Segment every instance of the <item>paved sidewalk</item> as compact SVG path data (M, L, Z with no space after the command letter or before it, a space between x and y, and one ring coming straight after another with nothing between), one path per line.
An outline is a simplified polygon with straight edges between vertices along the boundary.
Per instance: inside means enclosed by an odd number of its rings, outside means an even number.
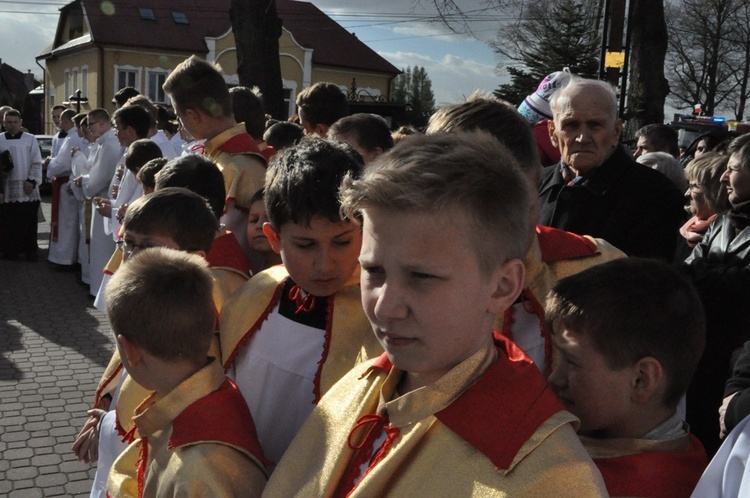
M46 260L50 222L39 223L40 256L38 263L0 260L0 456L0 495L10 498L60 496L87 497L95 470L89 465L78 462L70 449L78 430L84 422L99 378L113 351L113 343L104 315L93 308L93 302L76 272L57 270ZM49 198L45 198L42 205L46 220L50 217Z

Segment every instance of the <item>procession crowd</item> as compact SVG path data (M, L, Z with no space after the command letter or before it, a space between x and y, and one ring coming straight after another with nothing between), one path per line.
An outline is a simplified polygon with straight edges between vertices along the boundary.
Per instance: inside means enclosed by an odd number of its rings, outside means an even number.
M750 134L721 142L705 135L681 151L674 128L653 124L638 130L634 151L622 143L615 91L606 83L559 72L550 75L518 107L481 93L434 111L425 130L392 129L383 116L350 113L345 93L333 83L316 83L297 95L298 114L283 122L267 118L258 90L227 86L218 66L193 56L177 66L164 83L174 115L128 86L117 93L113 114L102 108L79 114L60 105L51 110L57 129L50 158L42 160L35 137L23 131L20 112L5 107L0 144L0 257L37 261L36 228L43 166L53 183L49 263L78 272L99 309L108 315L117 348L101 379L72 450L97 468L91 497L242 496L572 496L683 497L742 496L750 481L745 465L750 452L750 316L744 311L750 284Z

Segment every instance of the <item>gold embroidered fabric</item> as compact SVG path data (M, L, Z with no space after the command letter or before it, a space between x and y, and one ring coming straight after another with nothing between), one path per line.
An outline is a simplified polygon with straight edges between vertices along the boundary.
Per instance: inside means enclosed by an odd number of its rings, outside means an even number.
M389 401L401 375L397 372L390 376L378 369L369 369L370 362L358 366L337 383L320 402L289 448L269 480L264 497L326 497L332 495L355 453L346 443L351 429L362 415L376 412L379 406L386 409L401 433L384 459L362 478L350 497L399 497L432 496L491 497L608 496L601 477L580 443L570 422L575 418L563 410L540 427L523 447L510 470L503 475L487 457L441 423L432 415L451 402L483 373L491 360L488 351L482 350L465 361L432 386ZM427 405L418 407L417 399Z

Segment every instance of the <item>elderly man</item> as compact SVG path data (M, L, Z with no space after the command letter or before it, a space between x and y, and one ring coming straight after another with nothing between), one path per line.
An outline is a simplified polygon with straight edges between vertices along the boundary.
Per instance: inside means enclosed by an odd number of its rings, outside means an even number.
M22 117L18 110L10 109L4 115L4 125L6 132L0 135L0 153L7 152L12 160L13 166L4 177L0 177L0 223L2 227L0 234L0 250L4 259L17 259L22 252L28 261L36 261L38 248L37 241L37 214L40 204L40 196L38 187L42 179L42 161L40 149L34 135L22 131Z
M672 260L675 248L677 231L684 219L682 195L673 184L660 173L637 163L618 144L622 123L617 117L617 101L612 87L605 82L577 78L553 96L551 102L554 118L549 124L549 131L552 142L560 150L562 158L560 164L547 168L540 185L540 224L580 234L603 238L630 256L651 257Z
M644 154L654 152L664 152L669 154L679 160L678 132L675 129L663 124L651 124L641 127L636 133L637 143L633 157L637 158Z

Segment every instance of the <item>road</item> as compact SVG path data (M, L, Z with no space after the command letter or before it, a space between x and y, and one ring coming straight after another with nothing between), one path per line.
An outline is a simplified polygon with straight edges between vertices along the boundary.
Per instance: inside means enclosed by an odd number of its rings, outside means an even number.
M61 496L88 497L94 470L91 466L77 461L70 448L91 404L98 380L112 353L114 346L105 316L94 308L86 286L81 285L77 272L59 270L46 261L49 232L49 221L39 223L40 258L38 262L0 260L0 455L0 495L11 498ZM43 199L42 208L46 221L50 218L49 197Z

